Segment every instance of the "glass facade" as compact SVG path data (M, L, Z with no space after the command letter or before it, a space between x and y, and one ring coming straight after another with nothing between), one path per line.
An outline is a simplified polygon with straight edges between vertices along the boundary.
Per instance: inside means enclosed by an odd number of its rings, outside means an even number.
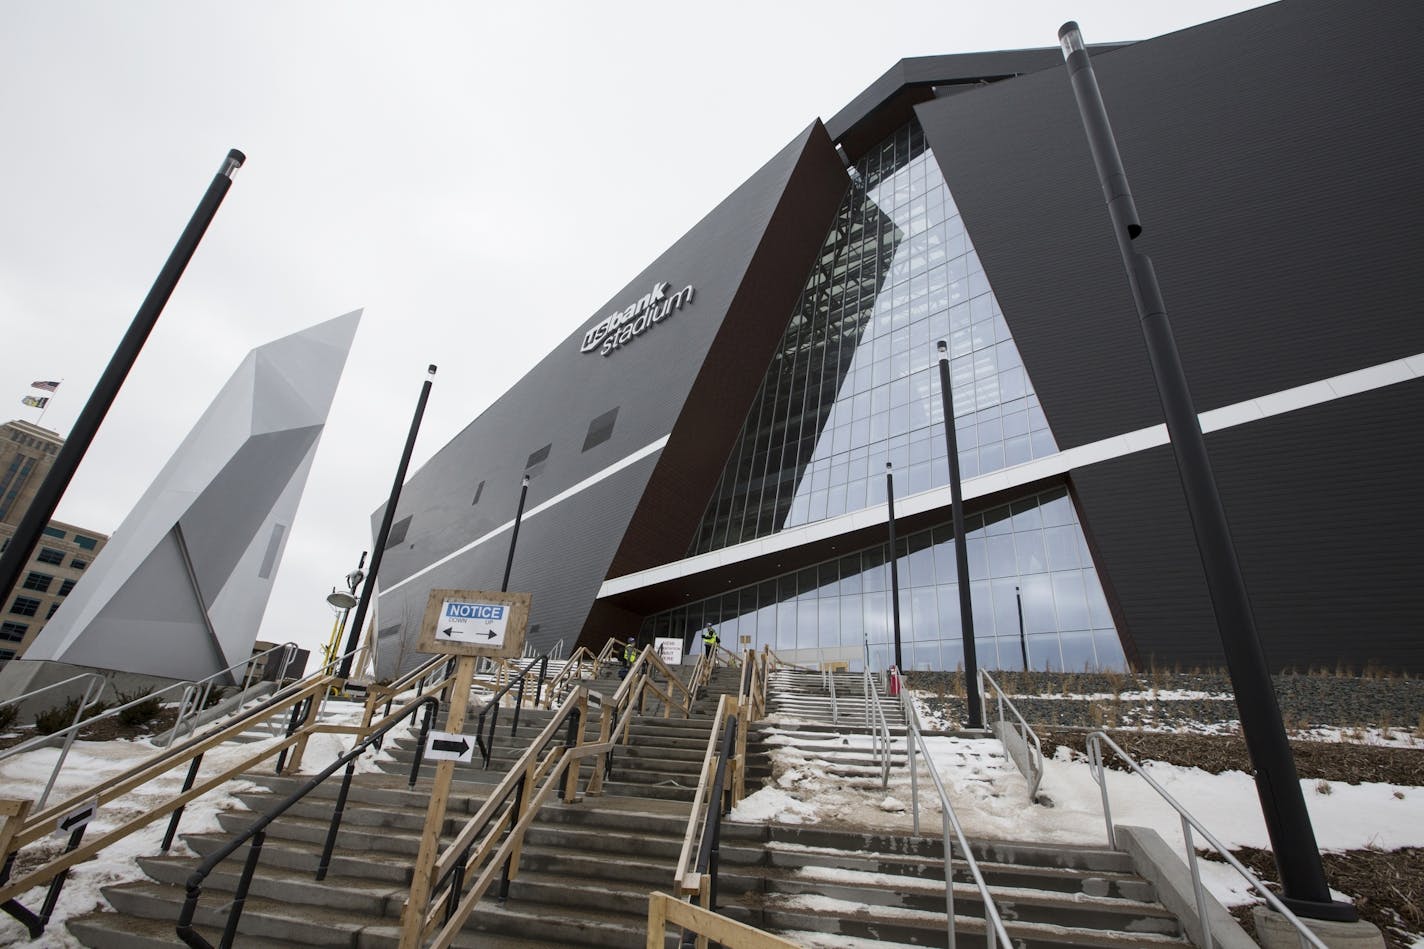
M898 497L948 484L936 342L948 341L953 411L962 473L968 479L1058 451L1013 340L951 195L917 123L911 121L850 169L850 185L702 519L689 553L694 556L885 502L885 464L893 464ZM1031 668L1073 670L1125 667L1122 649L1067 489L1058 487L967 518L967 546L978 660L990 669ZM718 626L722 643L735 650L741 637L804 661L838 659L882 669L895 661L887 547L883 544L653 616L644 621L643 637L678 636L688 643L704 622ZM909 669L954 669L964 661L953 542L947 523L901 538L898 553L902 658Z
M1125 667L1124 654L1067 489L1057 488L965 518L977 658L982 668L1022 669L1025 651L1031 668L1064 671ZM890 572L883 544L649 617L642 628L643 639L680 636L686 645L705 622L717 626L722 643L736 651L743 635L751 649L769 645L783 657L805 661L846 659L858 670L868 656L872 669L885 668L894 663ZM906 669L954 669L964 662L952 527L947 523L900 538L897 557L902 652Z
M912 494L948 483L935 342L947 339L950 349L951 388L962 474L968 478L1054 453L1057 449L1006 324L944 180L916 122L909 123L854 166L850 186L722 474L689 553L698 554L762 537L774 532L884 503L884 464L894 464L898 493Z

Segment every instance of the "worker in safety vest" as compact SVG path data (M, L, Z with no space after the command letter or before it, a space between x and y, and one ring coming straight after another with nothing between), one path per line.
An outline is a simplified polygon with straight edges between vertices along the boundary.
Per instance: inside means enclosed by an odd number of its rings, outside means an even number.
M709 658L713 656L719 643L719 637L713 626L709 623L702 631L702 640L704 647L704 655Z
M635 641L635 637L629 635L620 656L622 666L619 677L621 679L625 679L631 667L638 657L638 651Z

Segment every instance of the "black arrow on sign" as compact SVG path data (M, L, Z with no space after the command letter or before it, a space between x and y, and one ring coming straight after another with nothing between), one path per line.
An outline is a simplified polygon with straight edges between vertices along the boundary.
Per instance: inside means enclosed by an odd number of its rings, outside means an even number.
M458 743L448 740L436 739L432 739L432 751L441 752L452 752L457 753L463 756L469 751L470 747L467 741L462 738Z
M491 639L496 638L497 634L494 630L491 629L487 631L487 638Z
M94 815L95 809L91 806L68 816L61 820L59 827L61 831L68 831L90 820Z
M454 630L453 632L453 627L448 627L445 629L440 631L441 635L443 635L448 638L453 638Z

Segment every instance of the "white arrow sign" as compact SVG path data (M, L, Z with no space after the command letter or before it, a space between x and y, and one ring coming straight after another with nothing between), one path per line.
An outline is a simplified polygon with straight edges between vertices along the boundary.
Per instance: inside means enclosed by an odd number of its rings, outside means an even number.
M62 836L68 834L90 822L96 814L98 806L98 800L97 795L63 815L57 820L53 836Z
M472 762L475 746L468 737L457 733L433 732L428 733L425 757L430 760L448 760L468 763Z
M501 603L474 602L451 599L445 599L438 618L435 636L436 640L471 643L498 648L503 645L510 613L510 605Z

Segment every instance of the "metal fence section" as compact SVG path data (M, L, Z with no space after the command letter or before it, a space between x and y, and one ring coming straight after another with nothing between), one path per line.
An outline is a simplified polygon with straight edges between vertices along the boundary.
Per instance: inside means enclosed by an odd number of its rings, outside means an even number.
M1030 802L1038 803L1037 792L1043 776L1044 761L1040 739L991 674L981 669L978 676L992 688L997 708L997 722L991 724L991 728L1005 749L1006 755L1015 765L1028 782L1028 795ZM981 684L981 694L986 693ZM1006 710L1012 718L1005 715Z
M1117 849L1103 757L1103 745L1109 749L1178 813L1183 831L1186 860L1191 874L1202 933L1202 949L1213 949L1213 940L1207 921L1205 896L1193 834L1193 829L1262 896L1272 909L1279 913L1296 929L1302 944L1326 949L1325 944L1257 877L1234 857L1232 853L1156 781L1124 750L1101 730L1089 734L1087 741L1088 758L1094 779L1100 789L1109 847Z
M956 946L955 916L954 911L951 833L957 842L973 881L981 897L985 915L985 942L987 949L995 949L1001 939L1005 947L1012 946L999 912L971 849L922 735L918 717L908 690L902 689L900 695L906 726L908 763L911 776L913 828L917 836L920 832L917 753L923 754L933 784L939 797L942 813L942 839L946 901L947 946L952 949Z

